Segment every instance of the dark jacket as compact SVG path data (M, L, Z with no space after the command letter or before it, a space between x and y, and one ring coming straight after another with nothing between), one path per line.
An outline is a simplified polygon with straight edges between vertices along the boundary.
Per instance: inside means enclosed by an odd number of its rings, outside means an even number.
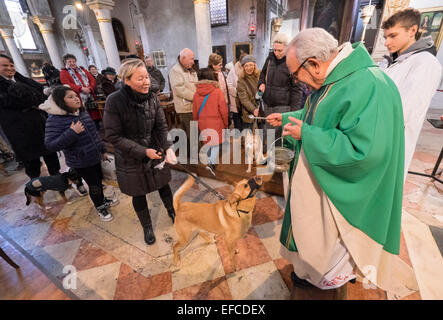
M62 84L60 80L60 72L58 69L51 65L45 65L42 69L47 85L51 87L52 86L60 85Z
M46 113L38 109L38 106L45 101L46 97L43 93L43 86L36 82L17 73L14 76L16 82L9 81L0 75L0 124L13 149L19 161L28 161L50 153L45 147L44 142L45 131Z
M146 155L146 149L150 148L157 150L161 148L165 151L173 144L167 140L168 127L163 110L155 94L141 95L133 91L129 86L126 85L108 97L105 105L104 124L106 140L113 144L115 151L115 161L118 184L122 192L130 196L140 196L159 189L169 183L171 176L170 168L166 166L161 170L153 168L162 160L150 160Z
M151 88L153 92L158 93L156 92L161 92L164 90L165 86L165 80L161 72L161 71L154 67L148 67L147 69L151 79Z
M290 74L286 64L286 56L279 60L278 61L273 52L271 52L266 60L263 68L261 72L258 87L264 83L266 87L264 92L263 99L267 106L267 107L282 106L291 106L292 111L298 110L302 108L302 97L303 93L300 83L294 83L290 78Z
M45 146L52 151L63 151L67 166L74 168L82 168L94 166L102 160L102 154L106 151L105 147L100 138L94 123L86 111L82 111L77 115L68 114L57 106L51 96L40 108L49 113L49 116L46 125ZM79 121L83 124L85 130L79 134L75 133L70 127L72 122L76 122Z
M117 78L113 81L112 81L105 77L107 76L102 76L102 78L100 80L100 85L104 95L107 97L108 96L112 93L119 89L121 87L121 83L120 82Z

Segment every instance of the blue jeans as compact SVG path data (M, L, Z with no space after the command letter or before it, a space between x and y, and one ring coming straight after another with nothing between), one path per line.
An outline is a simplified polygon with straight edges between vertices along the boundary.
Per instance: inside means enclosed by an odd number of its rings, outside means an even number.
M210 164L214 164L218 163L218 157L219 153L220 145L216 145L211 147L210 148L208 151L208 163Z

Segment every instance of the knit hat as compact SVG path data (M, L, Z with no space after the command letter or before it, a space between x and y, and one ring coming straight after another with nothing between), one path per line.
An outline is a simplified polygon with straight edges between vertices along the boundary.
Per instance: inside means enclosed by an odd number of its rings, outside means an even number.
M244 59L241 60L241 64L243 67L246 63L251 62L256 63L256 59L255 57L251 55L248 55L242 58Z
M101 71L102 75L110 74L115 75L116 75L116 73L115 69L111 67L107 67L107 68Z

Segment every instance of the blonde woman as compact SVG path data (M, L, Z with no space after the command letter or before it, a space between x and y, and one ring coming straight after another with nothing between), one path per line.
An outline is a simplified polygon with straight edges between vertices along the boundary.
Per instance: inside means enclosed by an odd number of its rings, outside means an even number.
M255 96L260 75L260 71L257 67L256 63L256 59L251 55L247 55L241 60L241 64L243 68L243 71L238 79L237 84L237 95L238 99L242 112L243 129L247 128L252 130L253 120L248 117L252 114L258 116L259 111L257 102Z
M223 58L219 55L215 53L213 53L209 56L208 63L208 68L215 72L216 75L218 80L219 86L222 91L229 109L230 111L230 107L231 103L226 78L222 71L223 67Z
M123 87L109 96L105 107L104 122L106 139L112 143L115 149L115 160L118 183L122 192L132 197L132 203L143 228L145 241L149 246L156 242L146 198L147 194L158 190L161 198L173 223L175 216L172 199L172 194L169 184L171 173L169 167L162 164L164 155L167 163L176 163L175 153L170 149L172 143L167 140L168 128L164 113L156 96L150 89L151 82L144 62L139 59L129 59L120 66L119 75L123 82Z

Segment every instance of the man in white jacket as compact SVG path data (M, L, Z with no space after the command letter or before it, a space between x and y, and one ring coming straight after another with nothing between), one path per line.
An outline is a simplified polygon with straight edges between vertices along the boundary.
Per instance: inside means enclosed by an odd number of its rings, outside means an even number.
M405 129L405 179L412 159L417 141L428 109L432 98L436 91L441 81L442 68L440 62L435 58L436 50L431 36L420 38L421 34L418 29L420 24L420 11L410 8L398 12L393 15L381 25L384 30L385 44L391 55L387 57L388 65L385 71L392 79L395 83L400 93L402 101Z

